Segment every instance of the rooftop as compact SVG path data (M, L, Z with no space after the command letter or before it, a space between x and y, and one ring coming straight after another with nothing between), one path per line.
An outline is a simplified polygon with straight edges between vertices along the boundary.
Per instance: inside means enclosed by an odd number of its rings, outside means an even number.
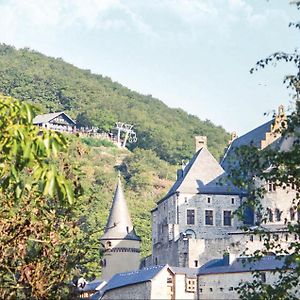
M198 275L204 275L224 273L250 272L255 271L265 271L269 270L270 271L284 268L286 259L286 256L265 256L258 260L250 260L246 257L241 257L236 259L230 264L226 263L226 259L215 259L210 261L201 267L200 267L198 271Z

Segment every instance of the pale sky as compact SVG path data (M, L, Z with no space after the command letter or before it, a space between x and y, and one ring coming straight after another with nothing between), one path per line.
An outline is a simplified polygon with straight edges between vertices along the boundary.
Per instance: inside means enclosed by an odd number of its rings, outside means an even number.
M61 57L66 61L80 67L111 78L129 88L144 94L150 94L172 107L179 107L203 119L208 119L230 131L237 131L239 136L267 121L279 104L290 105L291 97L282 83L284 75L296 71L291 67L282 63L250 75L249 71L259 59L263 58L276 51L286 51L291 52L299 46L299 31L288 27L289 21L299 21L299 11L286 0L98 0L0 0L0 42L18 47L28 47L54 57ZM264 116L265 112L270 112L270 116Z

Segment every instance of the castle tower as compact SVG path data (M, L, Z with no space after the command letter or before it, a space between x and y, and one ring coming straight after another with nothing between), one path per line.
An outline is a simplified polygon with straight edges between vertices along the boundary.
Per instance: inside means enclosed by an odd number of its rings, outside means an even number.
M141 240L134 230L124 195L122 188L120 177L119 177L114 196L108 220L106 225L104 235L100 238L103 254L103 258L101 262L102 266L102 279L108 281L115 273L126 272L136 270L139 268L140 260L140 246Z

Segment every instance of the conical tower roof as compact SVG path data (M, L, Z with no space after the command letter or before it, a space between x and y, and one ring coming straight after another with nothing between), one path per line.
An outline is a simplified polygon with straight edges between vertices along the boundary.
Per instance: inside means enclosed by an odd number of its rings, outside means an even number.
M121 239L140 240L140 237L136 234L132 224L131 218L129 213L121 183L120 177L119 175L118 181L114 195L113 201L108 220L106 225L104 234L101 238L101 240L117 239Z

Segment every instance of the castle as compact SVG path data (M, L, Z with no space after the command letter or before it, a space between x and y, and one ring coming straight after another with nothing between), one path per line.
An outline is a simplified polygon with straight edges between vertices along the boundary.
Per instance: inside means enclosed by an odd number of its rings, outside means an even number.
M253 232L260 218L259 214L251 210L245 210L243 220L239 220L234 213L248 197L246 191L238 188L229 180L228 173L234 160L234 149L244 145L252 145L261 150L268 146L283 150L288 148L291 143L290 139L282 138L278 130L286 119L283 107L280 106L277 115L270 121L238 138L234 135L220 164L207 149L207 139L203 136L195 137L196 151L190 161L177 172L177 179L167 194L160 200L152 211L152 255L143 260L139 269L139 251L140 239L136 234L132 225L119 179L105 232L101 239L102 248L104 252L102 261L103 279L108 283L94 295L92 299L232 299L239 298L233 288L242 280L252 280L251 270L255 269L263 271L263 282L272 283L277 277L271 273L284 264L271 253L253 266L244 266L240 257L244 255L246 249L249 254L263 247L263 240ZM271 182L256 181L256 185L266 185L267 192L261 201L262 205L268 212L268 222L262 225L272 239L279 241L285 250L298 236L289 234L286 225L287 221L292 222L300 221L300 212L293 209L293 201L296 191L291 188L284 189ZM246 232L239 228L245 224L250 229Z

